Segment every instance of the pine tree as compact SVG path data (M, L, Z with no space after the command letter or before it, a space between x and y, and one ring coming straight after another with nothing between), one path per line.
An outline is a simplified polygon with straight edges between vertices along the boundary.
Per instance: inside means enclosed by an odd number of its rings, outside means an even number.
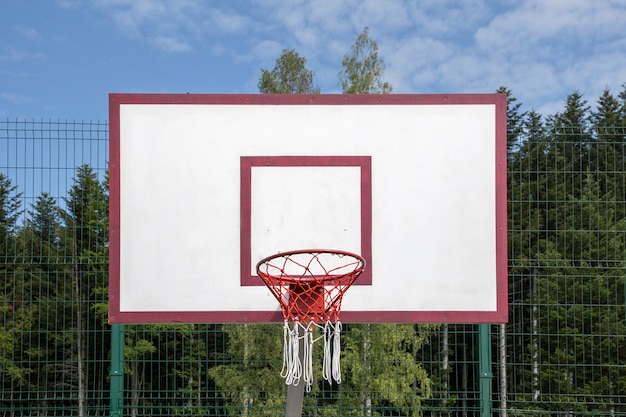
M600 188L606 193L610 193L619 201L624 201L626 197L626 184L624 176L615 175L616 172L624 171L626 167L624 157L626 150L626 130L619 127L626 126L624 115L619 102L606 88L597 102L596 110L592 114L592 118L596 140L592 143L590 151L591 166L590 170L596 173ZM626 215L626 208L620 205L616 208L615 215L618 220Z
M513 381L516 392L533 393L530 397L518 398L523 406L573 412L595 410L610 414L620 411L612 394L623 387L624 376L619 365L620 335L624 334L623 276L624 242L624 218L619 183L624 171L621 153L617 150L619 130L609 127L619 116L619 107L606 91L598 102L598 110L592 114L579 93L569 95L564 112L548 118L546 125L534 111L527 114L521 145L509 162L509 257L516 262L510 265L510 318L517 326L509 340L511 359L514 363L531 363L530 367L515 373ZM579 401L585 395L589 402ZM580 363L590 364L581 368Z
M507 100L507 158L509 165L516 160L516 151L520 148L524 130L524 120L526 113L520 113L521 102L516 104L517 100L512 94L510 90L502 85L495 93L506 94ZM498 355L498 362L499 366L498 373L499 378L500 408L507 409L506 403L508 386L506 361L508 357L507 346L507 324L502 324L498 326L498 346L499 350ZM512 190L512 179L508 184L509 194ZM517 281L509 282L509 287L514 287Z
M522 138L523 130L523 125L526 112L521 112L520 114L521 103L517 103L517 98L514 97L509 89L504 86L500 86L495 93L506 94L507 100L507 154L509 159L513 157L516 149L520 146L520 142Z
M60 214L55 199L46 192L42 192L33 205L31 210L28 211L29 217L28 224L42 241L54 244L58 243L58 230L60 226Z
M565 159L569 165L564 167L564 171L572 171L580 173L585 172L588 165L588 154L592 136L591 133L591 126L592 116L590 112L590 108L579 92L575 92L567 96L565 110L562 112L548 118L548 124L554 139L553 145ZM572 183L567 185L577 188L568 190L574 193L579 192L582 182L581 177L572 178Z
M622 91L618 94L619 104L619 113L621 117L621 122L616 125L619 127L626 127L626 83L622 83Z
M620 127L624 121L624 116L622 108L618 99L613 96L608 89L605 89L597 102L596 110L592 112L592 120L595 127L598 131L598 135L606 137L609 134L617 133L616 137L612 140L616 141L624 140L624 133L619 131L614 127Z
M23 193L17 193L17 186L13 185L11 180L1 172L0 174L0 264L8 264L9 259L7 257L11 256L12 246L17 230L17 221L22 213L21 206L21 198Z
M538 270L537 251L546 240L546 178L550 169L548 162L551 142L540 114L532 110L527 113L523 123L522 136L519 147L509 159L508 173L509 201L508 213L509 279L509 335L507 339L509 362L516 363L532 363L529 370L524 369L507 378L507 383L514 391L537 392L532 386L536 380L537 361L535 341L532 335L536 333L536 318L533 305L536 301L536 290Z
M78 414L84 416L86 404L87 381L88 367L94 367L94 362L88 360L90 355L102 355L102 345L96 340L87 338L88 333L102 324L97 320L88 320L93 300L94 294L107 285L108 225L108 197L105 186L101 183L93 169L89 165L85 164L77 168L76 176L65 200L67 210L61 212L64 225L61 242L67 257L72 260L68 265L72 295L67 297L73 301L74 338L68 341L71 343L67 364L58 371L73 374L76 382ZM94 375L96 370L92 369Z
M622 233L624 220L614 224L611 206L612 196L600 194L599 184L587 173L581 196L567 206L569 221L568 226L556 232L562 236L556 241L567 243L559 248L554 242L546 244L544 251L538 254L543 277L539 281L538 295L539 335L539 362L541 366L541 395L553 401L553 405L546 405L547 409L578 411L616 411L613 396L622 387L626 373L621 369L618 351L625 345L617 342L626 330L623 322L624 310L622 298L624 281L623 276L625 245ZM585 395L591 400L586 403L577 401L577 397ZM586 363L586 367L579 367L579 363ZM605 337L606 343L598 342Z
M48 398L44 393L50 380L49 376L54 373L55 364L62 360L66 352L64 343L60 343L65 315L71 316L71 311L65 308L64 298L65 294L64 284L67 280L67 270L60 255L59 236L60 229L59 212L55 199L47 193L43 192L27 212L28 216L17 237L18 258L22 261L17 265L16 274L20 287L17 292L23 296L24 307L23 314L27 314L30 325L29 331L21 335L22 359L27 363L32 363L33 372L30 377L28 386L32 388L32 398L38 397L44 404L48 404Z
M22 212L21 207L21 201L22 193L17 193L17 188L8 177L0 172L0 315L3 319L0 325L0 383L4 392L11 393L16 391L11 387L20 387L26 385L28 376L33 371L22 365L16 354L19 350L20 334L30 328L30 314L27 310L19 290L21 283L16 273L18 263L16 245L16 235L18 231L18 220Z
M108 218L108 199L105 186L101 183L93 169L89 165L85 164L78 168L73 184L68 192L68 197L65 201L68 208L64 219L67 227L71 228L79 251L96 251L105 245L108 240L106 225Z

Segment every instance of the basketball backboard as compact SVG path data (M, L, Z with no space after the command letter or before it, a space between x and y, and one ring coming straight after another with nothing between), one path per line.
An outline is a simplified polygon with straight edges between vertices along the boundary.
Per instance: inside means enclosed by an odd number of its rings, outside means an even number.
M278 303L256 274L256 262L277 252L310 248L333 249L357 253L367 259L366 271L344 296L341 317L344 322L503 322L507 320L506 169L506 96L501 94L451 95L230 95L110 94L110 323L214 322L266 322L283 320Z

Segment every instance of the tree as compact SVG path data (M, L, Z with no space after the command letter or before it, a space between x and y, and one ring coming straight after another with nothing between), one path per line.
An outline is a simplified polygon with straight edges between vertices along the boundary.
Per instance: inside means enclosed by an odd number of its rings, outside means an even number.
M510 163L515 157L515 151L519 148L524 129L524 118L526 113L520 113L521 103L516 103L517 99L513 96L511 91L502 85L495 93L505 94L507 99L507 159ZM506 359L508 355L506 347L507 332L507 328L506 324L500 324L498 337L499 367L499 384L501 403L499 408L506 409L507 376ZM509 181L509 192L511 184Z
M283 343L282 328L275 324L230 324L224 326L228 346L226 355L234 360L232 362L211 368L208 372L215 382L216 387L220 390L225 401L226 408L230 416L240 415L271 416L277 414L276 408L281 406L281 390L285 385L284 381L280 374L282 343ZM263 384L255 384L255 381L263 381Z
M378 57L378 46L376 42L369 37L369 28L365 27L363 32L358 35L349 52L344 55L342 62L344 68L339 74L340 79L343 92L347 94L386 94L391 93L392 87L389 83L382 80L385 69L384 61Z
M626 126L626 83L622 83L622 91L618 94L618 98L620 103L620 112L622 120L621 121L621 126Z
M346 387L339 392L337 405L344 409L358 410L358 415L395 415L415 416L421 414L422 401L431 396L431 381L423 367L416 359L418 353L429 336L430 326L423 325L379 323L365 326L361 325L348 325L346 331L344 356L346 364ZM353 392L361 392L364 396L355 396Z
M626 125L626 119L619 101L606 88L598 100L596 108L592 115L596 140L591 143L590 155L592 163L591 170L596 173L601 190L609 192L619 201L623 201L626 194L626 184L624 176L615 174L616 170L623 165L626 148L626 131L619 128ZM626 214L626 210L620 205L615 212L616 218L623 218Z
M18 281L15 276L16 262L16 242L17 222L21 213L21 193L16 192L17 188L8 177L0 172L0 314L5 318L0 325L0 382L3 388L15 384L19 386L24 384L29 370L22 367L13 355L19 348L19 341L16 336L22 331L28 330L29 321L22 311L22 302L18 303L14 298L15 291Z
M65 225L61 243L72 260L68 267L73 294L75 337L69 340L71 353L60 372L70 373L76 376L78 415L85 415L88 367L93 365L92 361L88 361L88 354L98 355L101 348L97 341L93 341L93 346L88 346L90 339L86 338L90 323L99 323L86 319L91 309L90 300L95 291L106 286L107 274L108 234L108 197L105 186L99 180L96 172L86 163L77 168L76 176L65 200L68 210L61 212Z
M602 95L598 100L596 110L593 112L592 117L595 125L600 131L600 133L605 133L604 129L612 130L611 128L619 126L624 122L624 114L619 101L612 95L608 89L604 89ZM617 138L623 140L623 134Z
M49 378L50 371L55 371L55 363L61 361L66 355L66 344L59 335L68 328L66 318L72 315L71 309L66 306L64 297L71 293L67 287L69 274L61 256L59 234L60 230L59 211L55 199L43 191L27 212L28 216L18 233L16 249L18 262L16 266L14 291L11 297L15 303L16 310L20 310L23 323L28 323L28 328L21 332L14 332L14 336L20 338L20 361L31 364L32 370L29 376L28 387L32 390L30 395L48 406L50 399L43 392L51 386L56 388L63 384L57 381L51 382Z
M77 168L76 178L68 193L68 198L65 199L68 209L65 219L68 227L72 228L80 251L87 250L94 251L106 245L108 241L108 231L105 226L108 219L108 197L106 193L106 187L99 180L97 175L89 165L84 164Z
M591 142L591 120L590 108L580 93L576 91L568 96L566 100L566 107L564 111L548 118L548 124L553 135L558 140L553 142L554 145L571 165L569 168L581 173L586 171L588 160L588 149Z
M260 92L264 94L316 94L320 93L320 88L314 85L314 72L306 68L306 59L302 57L294 50L289 50L283 49L282 53L276 61L274 68L270 71L265 69L261 69L261 74L258 86Z
M509 379L515 393L513 401L525 408L537 407L565 411L602 411L609 415L621 411L614 393L623 389L625 378L615 352L623 349L623 293L624 289L623 264L625 243L621 232L624 228L623 187L618 181L623 175L623 161L619 124L619 105L606 91L598 102L598 107L591 117L586 103L577 92L567 98L565 111L549 118L545 125L537 113L529 111L523 125L522 138L509 161L509 234L510 318L515 327L508 337L508 352L511 363L530 363L530 367L514 373ZM581 402L581 396L588 396L589 401Z
M28 212L29 218L26 225L31 228L35 234L43 242L54 244L58 244L58 235L60 224L60 213L55 199L46 192L42 192Z
M617 400L613 396L625 388L626 377L617 352L624 349L623 338L617 337L624 334L623 276L617 280L624 268L625 245L620 231L624 229L625 223L624 218L615 224L612 207L613 196L601 194L599 184L588 171L585 178L580 198L569 197L571 203L565 206L570 222L555 233L564 237L556 240L561 244L547 242L543 251L537 253L538 263L543 272L538 284L538 315L543 319L538 322L538 342L537 346L541 378L539 388L543 397L552 399L553 403L545 406L560 410L603 411L608 415L615 413ZM577 400L582 395L588 395L592 400L585 403ZM588 366L581 367L582 362Z
M11 180L0 172L0 256L6 256L10 246L11 239L15 237L17 222L22 212L21 207L21 201L22 193L16 193L17 186L13 185Z
M514 152L518 146L520 146L519 142L522 138L524 118L527 112L520 112L521 103L516 103L517 99L512 94L511 90L510 90L504 86L500 86L495 92L498 93L506 94L507 100L507 154L510 159L514 154Z

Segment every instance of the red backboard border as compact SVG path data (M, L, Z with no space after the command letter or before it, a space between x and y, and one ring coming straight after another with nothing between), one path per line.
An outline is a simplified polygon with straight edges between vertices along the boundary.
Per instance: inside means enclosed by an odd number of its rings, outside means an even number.
M506 109L507 103L505 94L427 94L423 95L405 94L373 95L270 95L248 94L144 94L110 93L109 98L109 137L110 155L109 168L110 196L109 309L109 323L210 323L233 322L283 322L281 311L167 311L163 312L147 311L120 311L120 107L124 105L142 104L227 105L470 105L495 105L495 141L496 249L496 298L497 306L495 311L380 311L342 312L342 322L417 322L446 323L503 323L508 321L508 267L507 248Z

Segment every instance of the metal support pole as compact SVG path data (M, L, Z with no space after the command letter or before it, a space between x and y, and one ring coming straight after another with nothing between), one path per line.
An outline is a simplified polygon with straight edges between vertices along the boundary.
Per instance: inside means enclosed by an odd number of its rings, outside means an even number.
M124 376L123 367L124 332L123 324L111 324L111 352L110 375L110 417L121 417L123 410L123 378Z
M288 385L286 404L286 410L285 417L302 417L302 409L306 382L301 378L298 385ZM299 347L299 358L302 364L304 362L304 346L305 340L303 340L306 330L296 323L296 329L297 335L300 340Z
M479 324L478 334L479 336L479 365L480 397L480 417L492 417L492 380L493 376L492 369L491 346L491 324Z

